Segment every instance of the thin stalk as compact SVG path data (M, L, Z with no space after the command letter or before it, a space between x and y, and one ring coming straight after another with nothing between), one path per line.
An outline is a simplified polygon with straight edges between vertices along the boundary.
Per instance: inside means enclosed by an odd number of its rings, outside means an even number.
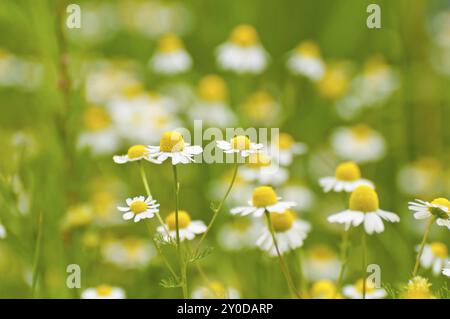
M265 214L267 220L269 231L271 234L272 238L276 251L279 261L280 267L288 285L291 291L296 297L300 299L302 298L300 294L295 287L294 283L291 276L288 268L279 250L278 245L272 223L271 221L269 212L266 209Z
M35 252L33 260L32 280L31 291L32 296L34 299L39 273L39 264L41 252L42 243L43 223L43 217L42 213L40 213L38 221L38 230L35 249Z
M213 208L213 216L209 223L205 232L204 232L197 245L196 252L197 252L201 245L203 241L206 237L208 233L215 221L224 203L228 197L235 182L237 176L239 164L236 161L232 178L227 190L223 198L217 207Z
M337 281L336 286L337 288L336 293L341 290L340 289L342 285L342 282L345 271L346 265L347 267L348 258L349 238L349 230L345 230L342 236L341 250L341 254L340 258L341 260L341 264Z
M363 256L362 260L363 280L363 299L366 299L367 273L367 243L366 234L364 230L363 231L362 238Z
M414 269L412 275L414 277L416 276L419 269L421 256L422 256L423 250L429 234L432 224L435 222L436 218L434 215L429 221L425 229L424 235L421 242L419 250L417 255L415 264Z

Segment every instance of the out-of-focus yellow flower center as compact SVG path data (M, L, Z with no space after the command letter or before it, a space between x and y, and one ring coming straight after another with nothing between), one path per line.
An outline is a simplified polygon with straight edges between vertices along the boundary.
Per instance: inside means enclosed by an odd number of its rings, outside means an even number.
M191 221L190 215L185 211L181 210L178 213L178 219L179 229L183 229L189 226L189 225ZM169 229L172 230L176 230L176 216L175 212L173 212L168 215L166 219L166 223Z
M216 75L208 75L203 77L200 82L198 88L198 93L201 99L205 101L211 102L224 101L226 97L227 93L226 85L223 79Z
M297 54L304 56L311 57L319 57L320 55L320 51L318 47L315 42L311 41L304 41L297 46L296 49Z
M294 139L290 134L286 133L280 133L278 136L278 142L277 144L279 149L282 150L288 150L295 144L295 140Z
M272 187L268 186L262 186L255 188L252 195L252 202L255 207L264 207L272 205L277 203L277 196L275 192Z
M293 225L295 220L295 213L291 210L286 210L285 212L281 213L270 213L270 218L275 232L284 232L292 228Z
M96 289L97 294L100 296L107 296L111 295L113 289L114 288L108 285L103 284L103 285L98 286Z
M97 215L103 216L107 215L110 211L111 206L114 204L115 198L110 192L101 190L103 191L98 191L93 194L91 198L91 202L93 207L94 213L99 214Z
M363 292L363 285L364 281L363 279L359 279L355 284L355 288L361 295ZM371 281L367 280L366 283L366 293L370 293L374 291L375 289L374 285Z
M361 175L359 167L355 162L351 161L347 162L344 162L338 165L336 169L335 174L336 179L343 181L355 181L361 178Z
M209 284L209 287L211 291L217 298L221 298L222 299L226 298L226 289L224 286L224 285L217 281L214 281Z
M416 276L408 282L408 284L405 288L405 290L401 297L404 299L434 299L434 297L430 290L431 285L426 278L420 277L421 276Z
M250 143L251 145L250 139L246 136L240 135L231 139L231 145L233 149L238 150L246 150L250 149Z
M146 211L148 207L146 203L143 201L135 201L130 205L130 209L133 213L138 214Z
M126 86L122 89L122 93L124 97L130 98L130 99L138 96L144 92L144 88L141 83L135 82L137 83L132 83Z
M259 121L265 120L272 116L276 105L272 96L268 93L264 91L258 91L249 96L244 105L244 109L247 116L252 119Z
M247 160L247 164L249 167L256 168L266 167L270 165L271 163L271 159L267 154L261 153L254 153L249 156Z
M346 91L348 87L349 81L348 77L345 71L338 67L331 67L327 69L324 75L317 84L320 91L325 97L330 98L337 98L343 95Z
M83 226L89 224L92 220L93 216L91 207L89 205L81 204L77 205L70 208L67 214L66 221L67 226L72 227L78 227Z
M377 73L383 71L387 70L389 67L386 63L384 58L380 55L378 55L370 58L365 61L363 73L366 75L369 75Z
M129 148L127 154L128 158L133 159L139 158L144 156L147 154L147 150L145 146L146 145L134 145Z
M314 246L312 249L308 250L307 255L310 258L314 260L323 261L327 261L332 260L337 258L337 256L335 252L330 248L326 245L322 244L321 244Z
M442 259L445 259L448 255L448 250L445 244L440 242L434 242L430 244L430 248L433 254L438 257Z
M90 106L85 110L84 117L84 125L88 130L95 131L103 129L107 127L111 124L111 118L107 111L103 108L98 106Z
M336 289L336 285L330 280L323 279L325 280L320 280L316 282L312 285L311 292L311 294L312 298L331 299L333 299L336 295L337 290Z
M379 201L378 196L374 189L373 190L370 186L364 185L359 186L351 193L349 207L350 205L350 210L366 212L373 212L379 209Z
M123 244L126 249L127 255L130 257L136 257L142 245L142 241L138 239L134 238L128 238L123 241Z
M351 131L354 137L358 140L365 140L369 137L372 132L372 130L368 125L364 124L356 124L358 125L354 125L351 129Z
M232 42L237 45L245 47L251 46L257 44L258 40L258 36L256 31L252 26L248 25L239 25L232 31L231 38L231 42Z
M181 40L177 35L171 33L165 35L161 37L158 43L158 48L156 49L160 52L166 53L170 53L179 50L183 48L183 44Z
M160 140L160 147L161 151L166 152L180 152L184 150L185 145L183 137L181 134L175 131L171 131L164 133Z

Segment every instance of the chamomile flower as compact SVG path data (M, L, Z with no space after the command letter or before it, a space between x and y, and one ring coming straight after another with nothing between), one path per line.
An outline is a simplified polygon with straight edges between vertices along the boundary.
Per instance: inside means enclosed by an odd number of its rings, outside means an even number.
M362 185L366 185L375 188L372 182L366 179L361 178L361 174L359 166L353 161L345 162L338 165L335 171L335 177L328 177L320 178L319 182L325 193L332 190L335 192L351 192L357 187Z
M306 145L302 143L296 142L290 134L286 133L281 133L272 140L273 149L276 150L272 152L272 154L280 165L287 166L291 164L295 155L300 155L305 153L307 149Z
M327 279L322 279L313 283L313 284L310 291L310 297L313 299L343 299L342 295L338 292L336 284L332 281Z
M301 184L293 183L289 183L280 188L280 193L282 197L289 201L296 201L297 203L296 209L300 211L309 211L313 206L315 201L315 197L314 193L310 189L305 186Z
M138 161L143 159L151 161L150 160L149 153L145 145L132 145L128 150L126 155L117 155L113 156L113 159L115 163L119 164L123 164L129 162Z
M271 125L278 122L281 112L281 107L279 102L268 92L264 90L259 90L247 96L248 97L244 102L241 108L246 119L253 124L264 125Z
M353 160L359 163L365 163L380 160L385 154L385 141L381 134L364 124L358 124L351 127L344 127L336 129L331 136L331 145L338 156L346 160Z
M185 72L191 68L192 64L192 60L189 54L185 49L183 44L181 40L177 35L170 33L162 36L158 43L157 50L153 57L150 60L149 64L155 72L168 75L172 75Z
M255 242L260 234L261 224L260 220L249 218L237 218L231 222L221 227L218 233L218 243L225 249L229 251L237 251L256 247L255 246Z
M159 208L160 204L150 196L146 198L143 196L137 196L139 197L130 198L126 199L127 207L119 206L117 208L120 212L124 213L122 217L125 220L129 220L134 219L134 222L138 222L143 219L149 218L153 218L155 214L159 213Z
M249 25L238 25L232 32L229 40L225 43L219 46L217 53L217 62L223 69L233 71L237 73L250 73L257 74L262 72L267 67L268 54L259 42L258 35L255 29Z
M190 240L194 239L196 235L200 234L205 232L207 228L203 221L197 220L192 220L188 212L179 209L178 216L178 221L180 241ZM177 235L176 234L176 212L172 212L166 217L165 223L166 229L163 228L163 226L158 226L157 230L163 237L165 241L175 240ZM167 228L169 233L167 234Z
M436 298L430 290L431 284L427 279L420 276L415 276L417 277L412 278L404 288L404 290L401 295L401 299L434 299Z
M192 298L195 299L239 299L241 294L235 289L224 285L218 281L212 281L206 286L198 287L192 291Z
M259 217L263 215L267 211L270 213L284 213L286 210L296 206L296 202L280 201L281 197L278 197L273 188L269 186L259 186L253 190L252 199L248 202L249 206L241 206L231 209L231 214L244 216L251 215L254 217Z
M450 201L445 198L437 198L430 202L417 199L415 202L409 202L409 209L414 212L414 218L419 220L423 219L427 219L434 216L436 219L436 224L440 226L445 226L450 230Z
M138 269L146 267L156 254L155 249L150 241L132 237L128 237L120 240L116 239L109 239L103 245L102 243L101 251L103 258L108 262L124 269Z
M286 65L293 74L302 75L312 80L317 80L321 78L325 72L325 65L320 55L320 51L316 43L312 41L304 41L297 46L290 55Z
M179 132L173 131L168 131L162 135L159 146L148 146L147 149L149 156L155 160L159 164L165 161L166 159L171 158L172 166L180 163L185 164L192 162L194 162L193 156L196 155L201 154L203 150L201 146L190 146L190 144L185 142L183 136Z
M84 299L126 299L125 292L122 288L110 286L110 285L103 284L93 288L88 288L81 293L81 298Z
M189 115L192 120L202 120L205 124L213 126L226 127L235 123L236 117L227 103L227 90L225 82L222 78L216 75L207 75L200 80L198 87L198 100L192 109L190 109Z
M283 212L270 213L270 219L274 231L280 254L283 254L291 250L295 250L303 245L303 242L311 228L309 223L299 220L293 211L288 209ZM258 239L256 243L261 249L268 252L270 256L277 256L277 252L270 230L266 228L262 234Z
M241 157L247 157L252 154L259 152L263 148L263 144L259 144L251 142L247 136L239 135L232 138L229 142L224 140L216 142L218 148L222 149L226 154L238 153Z
M450 261L447 266L447 267L442 270L442 274L448 277L450 277Z
M431 268L434 275L439 275L441 271L444 267L450 260L447 247L444 243L440 242L433 242L424 246L420 261L421 266L426 269ZM419 248L417 246L417 251Z
M360 279L353 285L347 285L343 287L343 294L347 297L353 299L363 299L363 287L364 279ZM382 299L386 297L387 293L385 289L381 288L376 288L373 282L366 280L366 292L365 299Z
M364 229L369 235L375 232L380 233L384 231L383 219L390 222L399 222L400 218L394 213L382 210L379 207L379 199L377 193L372 187L366 185L362 185L355 188L350 197L349 204L349 209L339 213L329 216L328 221L332 223L337 223L344 224L347 230L352 226L356 227L364 223Z
M81 204L77 204L70 206L67 212L62 221L62 228L65 230L74 229L86 226L92 222L94 215L92 206L84 203L79 203Z
M341 263L336 252L328 246L323 244L318 244L306 250L305 254L304 267L305 276L311 280L318 280L322 279L337 280Z
M338 62L327 66L324 74L316 83L319 90L321 94L325 97L329 99L335 99L339 98L344 95L347 91L349 86L350 78L348 67L346 62Z
M287 170L281 167L274 165L271 160L269 156L261 152L252 154L247 158L248 160L245 166L241 168L240 173L241 177L246 181L251 182L255 182L259 184L281 185L288 179L289 175Z
M7 233L5 228L1 223L0 226L0 239L5 239L7 235Z

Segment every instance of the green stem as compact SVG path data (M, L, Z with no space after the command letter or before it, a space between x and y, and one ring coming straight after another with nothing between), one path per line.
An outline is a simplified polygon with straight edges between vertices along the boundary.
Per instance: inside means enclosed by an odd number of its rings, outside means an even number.
M429 234L432 224L435 222L436 218L434 215L429 221L425 229L424 235L417 255L415 264L414 269L412 275L414 277L416 276L419 269L421 256L422 256L423 250Z
M40 213L38 221L38 230L35 249L35 252L33 260L32 280L31 291L32 296L34 299L39 273L39 263L41 251L42 236L43 230L42 231L43 225L43 217L42 213Z
M363 279L363 299L366 299L367 273L366 269L367 267L367 243L366 234L364 230L362 230L363 232L362 237L363 257L362 261Z
M197 245L196 251L197 253L203 241L212 227L224 203L228 197L235 182L237 176L239 164L236 161L232 178L227 190L223 198L217 207L213 208L213 216L210 222L207 227L206 231L204 232Z
M346 265L347 267L348 258L349 238L349 230L345 230L342 236L341 250L341 254L340 258L341 260L341 264L337 281L336 285L337 289L336 290L336 294L339 292L342 285L342 282L345 271Z
M279 250L278 245L273 227L269 212L266 209L265 214L269 230L271 234L272 238L276 251L279 261L280 267L289 287L291 291L296 297L300 299L302 298L300 294L295 287L294 283L291 276L288 268Z

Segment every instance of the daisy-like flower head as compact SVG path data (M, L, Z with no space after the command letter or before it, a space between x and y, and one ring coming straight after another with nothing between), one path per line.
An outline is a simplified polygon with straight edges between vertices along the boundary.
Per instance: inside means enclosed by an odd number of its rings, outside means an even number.
M293 160L294 155L299 155L305 153L307 148L305 144L296 142L290 134L286 133L281 133L274 139L273 143L277 150L274 155L277 157L278 161L281 165L287 166L291 164Z
M364 279L360 279L353 285L348 285L343 288L343 294L347 297L353 299L363 299L363 287ZM382 299L386 297L387 293L385 289L381 288L376 288L370 280L366 280L366 294L365 299Z
M229 141L217 141L217 147L221 149L226 153L229 154L233 153L237 153L243 157L247 157L251 154L257 153L263 148L263 144L259 144L251 142L247 136L239 135L234 137Z
M302 75L312 80L317 80L321 78L325 72L325 65L320 55L320 50L316 43L312 41L305 41L300 43L291 54L287 62L287 65L290 71L295 74Z
M93 288L88 288L82 292L81 297L83 299L126 299L125 292L122 288L110 286L110 285L103 284Z
M356 227L363 223L366 233L370 234L383 232L384 228L383 219L390 222L399 222L400 218L394 213L382 210L379 207L379 199L377 193L372 187L365 185L360 185L351 194L349 204L349 209L339 213L329 216L328 221L332 223L337 223L344 224L347 230L351 226Z
M192 292L192 298L195 299L239 299L241 294L235 289L224 286L221 282L217 281L213 281L208 284L208 286L199 287Z
M267 57L268 55L259 42L258 35L255 29L249 25L238 25L232 32L229 40L218 48L217 56L218 64L224 69L233 71L239 73L259 73L263 71L267 64Z
M268 186L261 186L254 189L252 196L252 200L248 202L249 206L242 206L231 209L231 214L245 216L249 215L253 215L253 217L259 217L263 215L267 211L270 213L284 213L286 210L296 206L296 202L280 201L281 197L278 197L276 193L272 187Z
M343 299L342 294L338 293L336 284L332 281L327 279L321 279L323 280L316 281L312 286L310 292L310 297L313 299Z
M348 89L349 85L349 73L345 64L346 63L338 63L336 64L327 66L326 70L324 74L317 83L318 88L321 94L327 98L332 99L336 99L340 97L346 93Z
M291 250L295 250L296 248L301 247L310 229L309 223L297 219L295 214L292 210L288 209L281 213L270 213L270 219L275 235L280 253L283 254ZM257 239L257 245L263 250L268 252L270 256L276 256L277 254L276 248L274 244L272 236L269 229L265 229L261 236Z
M442 270L442 274L448 277L450 277L450 261L447 266L447 267Z
M328 246L323 244L317 244L307 250L305 256L304 269L306 277L311 280L328 279L335 281L338 277L341 264L336 252Z
M195 239L195 235L197 235L205 232L207 228L203 221L197 220L191 220L189 213L183 210L178 210L178 222L180 241ZM165 241L175 240L177 235L176 234L176 212L171 212L166 218L165 222L166 228L165 230L162 226L158 226L157 230L163 237Z
M126 199L127 207L118 206L117 209L123 213L123 220L130 220L134 218L134 222L138 222L143 219L149 218L153 218L155 213L159 213L159 208L160 204L150 196L146 198L143 196L137 196L139 197L130 198Z
M401 295L401 299L435 299L435 297L431 291L430 292L431 283L429 283L428 279L424 278L420 276L415 276L417 277L412 278L405 287L403 292Z
M413 202L409 202L409 209L414 212L414 218L421 220L429 218L433 216L436 218L436 224L440 226L447 226L450 230L450 201L445 198L437 198L430 202L417 199Z
M181 40L177 35L171 33L163 36L158 42L157 51L150 61L150 64L155 71L159 73L171 75L188 71L192 64L192 60L190 56L186 51Z
M163 134L160 140L160 146L148 146L147 149L150 157L155 159L157 163L161 163L170 157L173 165L180 164L178 163L186 164L190 162L194 162L192 157L199 154L203 151L202 147L198 146L190 146L190 144L185 142L183 136L178 132L174 131L170 131Z
M279 120L281 112L280 104L277 100L272 94L267 91L263 90L258 90L247 97L242 106L243 113L248 121L252 123L268 125L275 123Z
M373 183L366 179L361 178L361 172L359 167L354 161L344 162L338 165L335 171L335 177L325 177L320 179L319 182L325 192L328 192L332 190L336 192L351 192L357 187L361 185L366 185L374 188Z
M422 255L420 261L422 267L426 269L431 268L434 275L439 275L445 264L449 262L450 260L448 255L448 251L447 247L444 243L440 242L432 242L432 243L425 245L423 249ZM419 248L417 246L417 251Z
M216 75L205 75L200 81L198 85L198 94L201 100L209 102L216 102L225 101L227 97L227 89L225 81L220 77Z
M125 155L115 155L113 158L114 162L118 164L123 164L128 162L137 161L144 159L146 160L153 161L148 155L149 155L149 153L145 145L134 145L129 148L127 154Z
M285 169L277 166L273 164L271 158L266 154L262 152L257 152L259 153L254 153L247 157L246 165L240 170L240 174L245 181L251 182L255 182L259 184L263 184L280 185L284 183L289 177L288 171Z
M112 239L108 240L102 245L101 250L102 255L106 261L121 268L128 269L136 269L145 268L156 254L155 248L150 241L132 237L128 237L123 239Z

